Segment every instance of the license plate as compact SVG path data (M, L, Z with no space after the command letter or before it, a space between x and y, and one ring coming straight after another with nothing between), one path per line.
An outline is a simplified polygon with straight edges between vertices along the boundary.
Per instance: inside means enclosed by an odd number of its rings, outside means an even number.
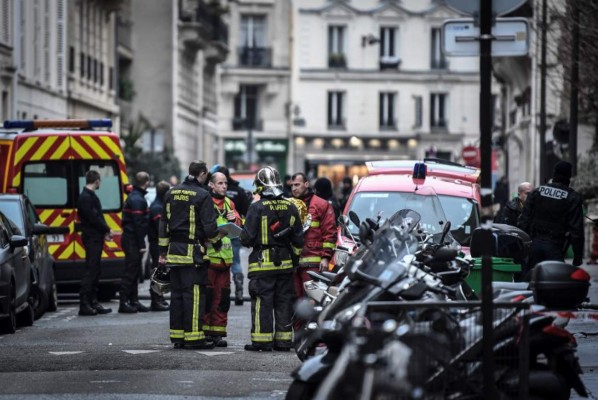
M64 241L64 235L62 234L49 234L51 235L47 235L47 239L48 243L59 243Z

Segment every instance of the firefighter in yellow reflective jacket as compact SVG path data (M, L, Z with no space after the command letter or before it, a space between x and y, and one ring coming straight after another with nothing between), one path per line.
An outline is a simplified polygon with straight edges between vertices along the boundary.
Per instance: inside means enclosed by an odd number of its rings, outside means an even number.
M209 260L206 249L208 242L218 247L221 243L216 221L216 212L210 195L202 186L206 179L208 173L206 165L203 161L192 161L189 167L189 175L184 182L170 189L166 195L159 231L160 262L170 267L171 291L170 322L170 338L175 348L205 349L214 347L214 342L207 341L202 328L202 324L206 303L206 288L208 281L208 270Z
M293 284L293 271L303 246L303 230L298 210L291 202L284 198L279 173L271 167L264 167L257 172L254 183L261 198L249 207L244 227L240 237L242 245L254 248L249 257L248 276L250 280L249 289L252 305L252 315L251 344L245 345L245 350L252 351L289 351L292 343L292 332L291 319L296 296Z
M203 328L205 335L213 341L216 347L227 347L227 342L223 338L227 336L227 316L230 306L231 285L230 268L233 262L233 248L230 237L223 237L221 249L217 249L209 243L207 253L210 260L209 273L209 282L207 290L207 305ZM217 216L217 222L219 226L229 223L241 226L241 218L236 210L233 202L226 196L227 190L227 178L222 172L216 172L208 176L208 185Z

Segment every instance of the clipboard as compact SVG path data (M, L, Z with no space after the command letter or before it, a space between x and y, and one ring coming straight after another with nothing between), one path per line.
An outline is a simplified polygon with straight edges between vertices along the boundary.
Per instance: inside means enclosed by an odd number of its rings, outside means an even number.
M243 229L237 225L233 223L225 223L227 224L218 225L218 230L221 232L225 233L227 237L231 238L235 238L239 237Z

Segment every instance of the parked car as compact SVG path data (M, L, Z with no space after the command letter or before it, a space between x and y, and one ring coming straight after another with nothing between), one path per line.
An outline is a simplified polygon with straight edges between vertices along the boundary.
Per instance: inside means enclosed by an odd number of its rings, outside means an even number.
M408 160L389 160L366 162L369 174L362 178L353 189L343 213L348 216L349 211L354 211L362 221L369 217L374 220L381 211L383 221L405 206L405 198L423 186L431 187L438 196L447 218L451 223L451 233L460 244L464 252L468 253L472 233L480 224L480 211L481 197L479 182L480 169L463 166L452 162L434 159L425 159L424 161ZM347 218L348 232L338 229L337 245L353 250L355 244L352 239L358 237L359 227ZM419 165L419 172L417 178L413 175L415 166Z
M15 224L19 231L28 240L28 256L32 266L34 279L30 294L30 298L36 320L47 311L56 311L58 302L57 295L57 288L54 275L54 266L55 262L49 250L49 244L63 242L63 235L69 232L67 227L50 227L41 223L34 206L26 195L16 194L0 194L0 210Z
M30 305L29 298L33 281L33 275L31 262L28 256L28 242L27 238L18 234L18 228L0 211L0 333L16 333L17 324L24 326L31 326L34 321L34 310Z

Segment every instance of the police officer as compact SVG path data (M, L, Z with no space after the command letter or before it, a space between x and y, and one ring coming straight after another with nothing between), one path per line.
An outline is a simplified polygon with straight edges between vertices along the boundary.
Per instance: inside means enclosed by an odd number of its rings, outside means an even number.
M142 253L146 252L145 237L148 231L149 211L147 201L145 197L150 178L147 172L142 171L135 174L134 186L124 205L122 215L123 234L122 239L122 244L125 255L125 268L124 275L121 280L119 313L127 313L146 312L150 309L138 301L138 282L142 264Z
M536 188L528 197L517 225L529 234L532 239L532 246L529 265L524 274L529 272L537 263L547 260L559 260L563 261L569 241L572 245L574 254L573 265L577 266L582 264L582 259L584 240L582 201L581 195L569 187L572 172L572 164L561 160L555 165L552 182Z
M223 173L227 179L226 197L233 201L236 210L243 219L246 216L250 201L251 194L239 186L239 183L231 177L227 167L217 164L212 167L211 171L212 173L219 172ZM235 305L242 306L244 301L243 294L244 276L241 265L240 258L240 252L241 244L239 238L230 238L233 251L233 262L231 266L231 271L233 275L233 279L235 286Z
M248 276L250 280L249 289L252 306L252 315L251 344L244 346L247 351L289 351L292 343L292 334L291 319L293 311L293 304L296 297L293 285L293 267L303 245L303 230L298 210L290 201L282 197L283 193L279 174L274 168L264 167L257 172L254 183L261 199L250 205L244 227L240 237L242 245L253 249L249 257Z
M214 343L207 340L201 326L205 310L205 300L209 260L206 249L206 245L208 241L217 247L221 243L216 221L216 215L211 197L202 186L206 179L208 172L204 161L192 161L189 167L189 174L183 183L170 189L166 195L164 210L161 218L159 235L160 261L170 267L171 291L170 318L170 338L175 348L209 349L214 347Z
M170 188L170 184L165 181L160 181L156 186L156 197L150 206L150 212L148 238L150 253L152 264L152 270L154 270L158 267L159 253L159 224L163 212L165 195ZM163 295L158 293L150 288L150 294L151 302L150 307L152 311L169 311L169 306Z
M495 223L499 223L517 226L519 216L520 216L527 198L533 189L532 183L527 182L522 182L518 187L518 195L511 200L501 205L501 208L496 216L494 220Z
M94 192L99 189L101 180L100 175L96 170L88 170L85 176L86 184L81 193L78 200L78 218L79 216L83 245L86 251L85 258L85 272L81 282L80 295L80 306L79 315L86 316L94 316L98 314L105 314L110 313L112 309L103 307L97 300L97 291L99 280L102 248L104 240L112 240L113 235L105 220L102 210L101 202Z

